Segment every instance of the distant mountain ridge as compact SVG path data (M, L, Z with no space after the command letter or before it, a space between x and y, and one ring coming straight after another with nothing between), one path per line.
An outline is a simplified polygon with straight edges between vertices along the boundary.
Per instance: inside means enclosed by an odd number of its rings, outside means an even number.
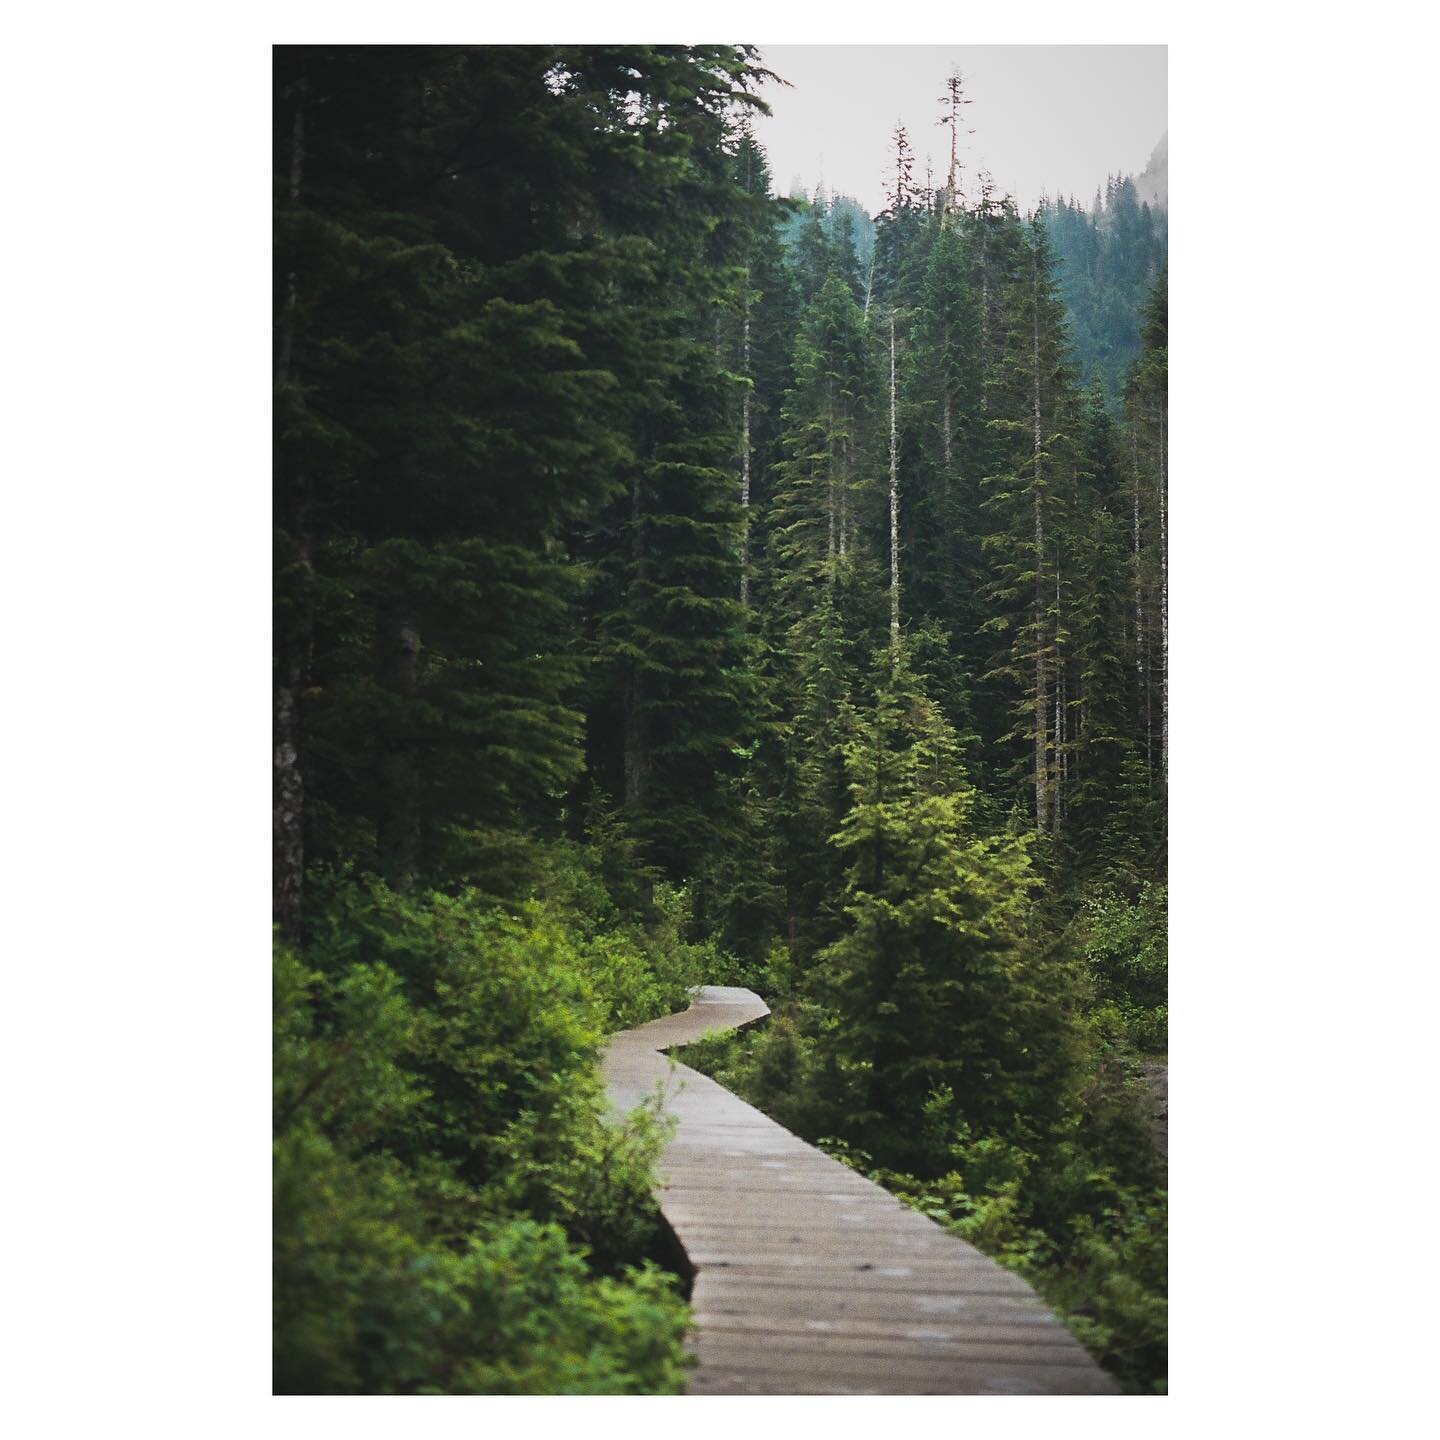
M1098 382L1113 404L1121 397L1129 370L1140 351L1141 317L1149 295L1166 266L1168 253L1168 131L1156 144L1144 170L1138 176L1109 175L1088 209L1073 196L1042 202L1040 209L1056 258L1059 289L1067 311L1073 359L1085 383Z
M1140 202L1168 209L1168 130L1156 144L1144 170L1134 178L1137 198Z

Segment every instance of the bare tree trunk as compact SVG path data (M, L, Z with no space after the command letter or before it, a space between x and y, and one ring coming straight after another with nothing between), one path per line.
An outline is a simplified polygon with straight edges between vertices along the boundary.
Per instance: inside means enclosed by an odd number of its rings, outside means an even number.
M900 588L899 571L898 440L895 315L892 308L890 319L890 486L889 490L890 512L890 622L892 652L898 654L900 638Z
M1168 795L1168 535L1167 531L1168 447L1167 418L1162 407L1159 419L1159 466L1158 503L1160 534L1160 554L1161 582L1160 591L1162 658L1160 678L1161 688L1161 763L1162 783Z
M840 453L839 496L839 540L838 549L840 557L845 557L847 553L848 529L848 501L850 466L849 462L850 458L849 451L850 443L848 434L841 440Z
M419 869L421 838L421 773L417 745L407 733L392 737L381 763L381 808L377 836L382 870L390 887L403 892L413 888ZM378 634L380 672L387 689L411 701L418 691L420 636L412 617L398 609L382 615ZM406 714L401 728L408 732L412 723Z
M868 314L872 298L875 261L873 247L868 272L862 318L863 323L868 326Z
M952 511L951 506L954 426L953 419L953 401L947 365L941 374L942 394L941 438L942 442L942 510L940 529L941 573L941 591L947 620L953 616L952 537ZM949 361L949 324L947 318L942 321L942 355Z
M1144 599L1141 505L1141 473L1138 457L1138 444L1132 428L1132 452L1133 494L1132 517L1133 557L1135 596L1135 636L1136 696L1137 706L1147 719L1146 761L1148 769L1151 762L1148 726L1147 638Z
M288 508L287 525L294 547L293 561L299 592L297 601L276 628L276 668L273 698L272 882L273 917L283 936L293 943L300 939L303 910L305 856L304 839L306 805L302 753L302 701L313 649L313 607L310 596L313 567L309 533L308 481L303 476L291 476L288 497L277 496L277 508ZM288 271L276 366L277 387L284 392L291 382L298 289L296 271ZM303 177L305 94L303 81L297 88L290 149L289 200L298 205ZM303 397L286 396L286 403L303 407Z
M1150 774L1150 786L1153 793L1155 783L1153 745L1153 710L1152 667L1149 655L1147 651L1144 675L1144 695L1146 726L1145 752L1147 764Z
M828 446L829 455L828 478L828 525L827 558L830 563L830 573L833 580L837 541L837 464L835 434L835 417L833 391L833 381L827 383L827 409L829 425Z
M292 270L287 273L287 288L277 369L277 375L282 385L288 383L292 358L295 313L298 302L298 285L296 272ZM304 82L299 86L292 128L288 196L292 205L299 201L303 171L304 141Z
M982 376L988 370L989 360L989 298L988 275L988 233L982 220L980 324L980 355ZM980 389L981 409L987 408L988 403L986 388L982 382Z
M1056 636L1055 659L1055 710L1054 727L1056 767L1053 822L1054 832L1059 835L1064 814L1065 786L1067 767L1065 696L1066 674L1060 646L1061 614L1061 569L1058 548L1055 584L1055 616Z
M979 354L981 375L988 373L990 341L989 308L989 212L988 192L980 210L980 251L979 262L981 285L979 324ZM987 388L982 381L980 388L980 407L983 412L988 408Z
M302 623L299 634L280 644L274 694L272 853L273 915L285 938L293 942L299 940L303 907L305 789L300 760L301 749L300 702L305 676L305 632L310 627Z
M624 801L627 808L636 806L643 802L650 765L643 678L633 659L629 664L622 695L622 758ZM641 478L638 469L632 479L631 508L632 533L631 540L632 564L637 581L644 561L646 548L642 514Z
M742 339L742 371L746 382L742 397L742 425L741 448L742 481L741 490L742 522L740 596L742 607L748 608L750 595L749 571L750 565L751 433L751 416L753 379L750 373L751 336L750 273L746 268Z
M1046 668L1045 617L1047 598L1044 582L1044 532L1042 506L1042 462L1043 440L1041 409L1038 269L1035 278L1035 301L1033 319L1033 428L1035 585L1035 711L1034 757L1037 830L1044 831L1049 826L1048 725L1048 692Z
M624 734L623 743L624 799L627 806L635 806L643 802L649 768L644 707L643 685L639 674L632 671L626 681L624 696Z

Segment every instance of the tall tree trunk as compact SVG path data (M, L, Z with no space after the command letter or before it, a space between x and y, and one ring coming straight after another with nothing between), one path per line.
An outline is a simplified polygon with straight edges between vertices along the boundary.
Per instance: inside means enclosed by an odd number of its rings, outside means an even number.
M622 763L625 806L634 808L643 802L650 767L643 678L633 659L629 664L622 697L623 714ZM638 581L645 557L645 539L641 508L641 480L638 469L632 480L631 510L632 530L631 544L634 579Z
M272 889L273 917L283 936L292 943L300 940L303 911L305 855L304 840L306 808L303 755L302 704L313 649L312 558L309 530L310 513L308 480L301 475L276 475L281 488L275 507L289 537L295 594L275 628L276 656L273 701ZM289 390L292 373L298 290L297 274L288 271L276 365L276 380L285 404L303 408L303 397ZM288 196L292 206L299 203L303 175L305 88L303 80L297 87L291 135Z
M401 706L401 734L392 735L381 763L381 808L377 830L380 864L388 884L402 893L413 888L419 872L421 841L421 771L418 747L411 734L413 705L406 703ZM381 615L378 638L380 676L385 687L406 702L413 702L418 691L420 638L413 618L402 609L388 609Z
M303 80L296 88L296 104L292 124L288 194L291 206L299 205L303 174L304 140L304 104L305 86ZM296 271L292 270L287 273L287 287L277 368L277 375L282 385L288 383L292 358L295 314L298 302L298 284Z
M952 509L953 423L953 400L949 371L949 327L948 318L942 324L942 415L941 430L943 463L942 482L942 512L940 528L941 589L947 623L953 619L952 534Z
M750 371L751 341L750 271L746 267L742 338L742 372L746 383L742 395L741 476L741 499L742 515L740 599L742 607L748 608L750 595L750 511L751 489L751 424L753 381Z
M1159 464L1158 507L1160 531L1160 570L1161 574L1160 597L1162 651L1160 675L1161 693L1161 770L1164 793L1168 794L1168 536L1167 532L1168 446L1167 419L1162 402L1159 420Z
M892 652L898 655L900 638L899 520L898 491L898 439L895 314L892 308L890 319L890 470L889 501L890 535L890 627Z
M274 685L272 851L273 916L286 940L299 941L303 909L305 790L300 758L302 751L300 698L304 688L308 624L296 626L297 633L278 640L277 667ZM300 561L308 566L308 555L302 543Z
M1042 458L1043 446L1039 328L1039 280L1037 267L1035 277L1032 349L1033 379L1033 522L1036 572L1035 581L1035 695L1034 774L1037 830L1044 831L1049 827L1048 726L1048 692L1046 668L1046 609L1048 600L1044 582L1044 533L1042 499Z
M988 396L982 377L989 372L989 298L988 275L988 236L987 229L982 218L982 246L980 267L981 279L980 320L980 354L982 381L980 388L980 401L982 410L988 407Z
M1053 818L1053 831L1059 835L1064 817L1065 785L1067 771L1065 702L1066 698L1066 671L1060 643L1061 621L1061 564L1057 546L1057 558L1055 582L1055 707L1054 730L1055 758Z
M632 671L626 681L624 694L623 743L624 799L627 806L636 807L643 802L649 768L644 703L643 683L639 674Z
M1138 456L1138 444L1133 429L1131 435L1133 487L1132 522L1134 581L1135 593L1135 654L1137 711L1147 724L1146 753L1147 771L1151 765L1150 743L1148 729L1147 629L1144 602L1144 585L1141 500L1141 468Z
M832 380L827 385L828 446L828 525L827 558L830 563L830 574L833 581L837 541L837 460L835 435L836 423Z

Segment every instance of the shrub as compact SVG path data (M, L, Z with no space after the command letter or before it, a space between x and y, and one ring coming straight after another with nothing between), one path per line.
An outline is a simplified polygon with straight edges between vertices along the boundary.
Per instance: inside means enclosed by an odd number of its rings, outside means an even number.
M594 947L539 904L508 915L467 895L402 897L376 885L334 887L304 960L280 949L275 968L275 1386L282 1393L639 1393L676 1390L680 1382L686 1309L669 1278L644 1259L658 1232L650 1178L663 1131L649 1112L610 1123L595 1062L605 1022Z
M1086 902L1078 923L1079 949L1099 1001L1113 1004L1122 1017L1130 1043L1149 1053L1163 1053L1167 1046L1167 886L1146 884L1134 905L1114 891L1103 891Z

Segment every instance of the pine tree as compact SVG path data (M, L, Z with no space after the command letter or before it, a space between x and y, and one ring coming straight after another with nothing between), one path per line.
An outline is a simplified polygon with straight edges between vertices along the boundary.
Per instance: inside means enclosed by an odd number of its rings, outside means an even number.
M1062 805L1061 725L1056 723L1063 662L1063 594L1058 594L1060 547L1073 477L1074 396L1067 364L1063 312L1052 286L1048 245L1038 216L1024 236L1024 260L1007 284L1005 346L992 391L990 429L1006 468L985 478L990 529L983 542L992 570L987 592L992 611L983 628L1001 638L1004 648L992 673L1009 684L1015 725L1006 738L1023 742L1029 753L1029 780L1036 828L1043 832L1059 829Z
M849 551L852 511L856 503L863 419L871 391L861 312L839 272L831 271L805 318L795 351L795 384L784 407L786 460L778 467L772 520L773 572L778 589L793 596L798 589L812 589L817 579L832 580L836 565Z
M1140 354L1142 315L1148 295L1164 265L1167 246L1166 211L1137 203L1134 180L1127 177L1109 186L1109 198L1091 215L1072 204L1057 202L1042 211L1056 256L1060 294L1065 304L1078 373L1086 384L1098 379L1112 404L1122 399L1129 371Z
M740 490L743 521L741 568L741 604L750 607L757 564L765 545L769 470L780 458L780 407L792 380L791 357L799 317L794 277L786 263L780 236L789 203L770 198L771 175L766 158L747 123L740 128L735 149L734 170L736 181L748 199L742 273L729 327L729 354L742 391L738 413Z
M299 924L300 873L311 864L351 860L404 886L483 873L488 833L550 823L583 761L567 531L621 490L631 439L617 394L655 398L661 380L645 326L623 304L652 274L656 241L729 204L697 178L722 165L718 114L753 81L753 56L739 47L419 47L289 47L277 52L276 520L277 524L277 916L293 931ZM698 143L706 165L685 168Z
M813 302L835 265L834 247L825 225L827 212L822 193L818 192L812 201L802 201L803 208L793 229L793 261L799 295L802 303L807 306Z
M1078 875L1140 875L1148 859L1148 806L1133 793L1133 772L1136 761L1134 689L1128 664L1129 554L1127 527L1127 481L1122 439L1097 381L1088 392L1082 414L1078 466L1078 501L1067 552L1073 574L1072 609L1074 695L1071 755L1073 771L1068 810L1067 842L1072 866Z
M971 258L958 224L941 221L930 248L916 315L916 343L908 389L923 412L928 477L917 515L916 594L919 607L966 637L978 626L974 590L980 562L975 547L979 493L976 477L981 381L978 310L970 280Z
M1168 494L1167 456L1168 350L1167 279L1162 270L1145 308L1141 353L1130 374L1126 392L1126 409L1132 433L1134 582L1136 601L1136 670L1141 682L1147 739L1146 756L1154 780L1152 789L1162 802L1168 786ZM1155 736L1157 699L1159 735Z
M721 805L737 767L737 754L752 738L759 711L740 594L745 519L730 467L736 450L724 333L754 236L756 198L739 183L733 144L722 112L696 109L683 124L656 122L652 143L690 156L672 192L659 191L647 221L652 244L645 272L623 298L644 369L617 408L628 424L632 458L626 465L626 494L591 537L599 582L591 597L597 663L592 690L591 765L606 789L621 796L630 831L645 842L647 858L677 878L697 869L712 850L734 840L736 813ZM736 216L736 223L716 227L715 215Z
M950 1120L985 1133L1004 1132L1017 1113L1037 1114L1060 1062L1063 1019L1055 986L1025 944L1026 899L1034 885L1022 841L978 833L973 823L977 797L960 767L955 734L904 661L893 665L887 656L872 706L851 708L845 753L851 804L834 840L847 865L845 933L820 956L813 987L836 1017L825 1044L835 1053L834 1073L854 1077L840 1101L850 1133L883 1163L924 1173L936 1162L926 1119L937 1094L953 1098Z
M939 124L948 128L949 160L946 184L942 195L941 208L946 213L961 211L964 207L959 156L961 145L960 134L974 134L973 130L965 124L963 107L974 102L964 96L963 75L955 67L946 81L946 92L938 99L943 108Z

